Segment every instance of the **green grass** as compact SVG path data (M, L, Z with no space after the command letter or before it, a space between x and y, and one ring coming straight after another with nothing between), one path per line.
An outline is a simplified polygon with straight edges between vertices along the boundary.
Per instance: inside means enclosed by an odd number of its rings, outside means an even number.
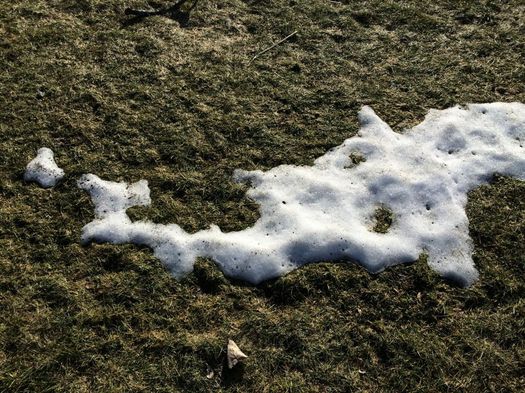
M80 228L93 218L89 198L74 185L79 174L91 172L110 180L150 180L153 207L132 209L131 216L166 223L176 222L191 232L215 223L225 230L244 229L257 219L257 205L244 198L245 188L229 180L234 168L265 169L284 163L307 164L357 131L356 111L366 103L398 131L419 123L428 109L472 102L525 101L525 6L522 1L378 1L282 1L201 0L185 28L165 17L151 17L130 26L123 12L126 7L148 8L144 0L15 0L0 2L0 392L350 392L457 392L520 392L525 384L525 183L500 177L470 194L468 212L480 280L468 290L446 284L421 261L373 276L354 265L329 263L308 266L278 280L254 287L226 280L210 261L200 261L194 274L179 282L173 279L148 250L130 246L79 246ZM23 168L41 146L51 147L68 176L56 189L46 190L22 182ZM223 367L226 339L233 338L250 357L240 369L230 372ZM249 64L254 55L295 30L299 34ZM170 1L155 1L152 6L169 5Z

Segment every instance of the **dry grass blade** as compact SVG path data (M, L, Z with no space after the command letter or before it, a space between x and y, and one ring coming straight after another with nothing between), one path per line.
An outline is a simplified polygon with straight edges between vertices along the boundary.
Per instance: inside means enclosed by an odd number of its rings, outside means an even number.
M249 64L250 64L259 57L265 53L269 51L288 40L289 39L294 36L299 32L297 31L295 31L293 32L282 39L271 46L258 53L250 60Z

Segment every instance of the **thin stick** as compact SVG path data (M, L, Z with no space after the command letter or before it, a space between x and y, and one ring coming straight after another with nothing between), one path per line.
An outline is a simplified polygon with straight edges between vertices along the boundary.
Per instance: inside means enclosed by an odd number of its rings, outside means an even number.
M287 40L298 33L298 31L296 30L281 40L269 47L258 53L250 60L249 64L250 64L255 60L262 55L267 52L286 41Z

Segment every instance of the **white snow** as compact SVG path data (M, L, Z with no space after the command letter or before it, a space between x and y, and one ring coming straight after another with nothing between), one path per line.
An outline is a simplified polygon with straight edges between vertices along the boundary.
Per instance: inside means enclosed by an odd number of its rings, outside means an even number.
M105 181L94 175L84 175L78 182L79 186L90 193L95 207L96 219L83 228L82 240L84 244L92 242L131 243L149 246L174 275L179 277L191 271L197 257L211 257L226 275L255 283L285 274L307 263L326 260L342 260L356 261L371 272L379 272L389 266L416 260L421 253L428 253L428 264L443 276L453 279L463 285L470 285L479 276L472 259L473 246L468 233L468 221L465 211L468 191L489 180L495 172L525 180L525 105L518 103L471 104L466 108L456 107L441 111L432 109L421 124L401 134L395 132L367 106L358 113L361 128L358 134L316 160L313 166L282 165L267 171L234 171L236 181L249 181L251 185L248 195L260 204L261 217L253 227L237 232L224 233L216 226L190 235L175 224L165 225L142 221L132 222L125 213L129 206L150 204L149 189L145 180L130 185ZM394 221L386 234L373 232L374 212L380 206L386 206L394 213ZM353 165L350 155L361 154L367 161Z
M64 177L64 171L58 167L54 160L54 155L52 150L43 146L37 152L37 156L27 165L23 180L37 182L40 186L46 188L53 187Z

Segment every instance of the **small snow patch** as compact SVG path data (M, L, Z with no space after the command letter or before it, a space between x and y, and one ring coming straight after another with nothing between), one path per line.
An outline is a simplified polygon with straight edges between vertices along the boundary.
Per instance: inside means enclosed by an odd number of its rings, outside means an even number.
M24 176L25 181L38 183L41 187L48 188L53 187L64 177L64 171L58 167L54 160L54 155L52 150L45 147L43 147L38 150L37 155L27 166Z
M89 192L95 207L96 219L83 227L82 242L134 243L149 246L177 278L191 271L197 257L213 258L226 275L254 283L280 276L308 263L325 260L354 260L375 274L393 265L415 261L421 253L426 252L430 266L444 277L468 287L479 275L472 260L473 247L468 231L468 221L465 211L468 192L479 185L487 182L495 172L525 180L525 105L518 103L494 103L456 107L441 111L431 110L421 124L402 134L396 133L367 106L358 113L361 128L358 134L316 160L313 166L282 165L267 171L235 171L234 180L251 182L248 196L260 204L261 218L251 227L242 231L225 233L217 226L192 234L185 232L178 224L165 225L142 221L132 222L126 213L127 207L150 204L148 185L144 180L130 185L105 181L94 175L85 175L79 182L79 186ZM386 212L381 229L374 227L378 222L378 207Z

